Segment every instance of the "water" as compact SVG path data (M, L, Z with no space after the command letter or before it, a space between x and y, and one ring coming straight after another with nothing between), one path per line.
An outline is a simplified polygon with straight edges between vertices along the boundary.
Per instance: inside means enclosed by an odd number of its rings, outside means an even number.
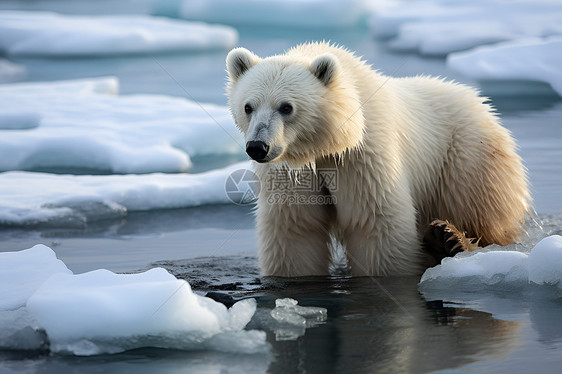
M0 373L127 372L149 373L160 372L320 372L324 373L355 372L518 372L557 372L562 362L562 323L558 317L562 306L560 299L538 295L519 295L506 292L465 295L466 304L424 298L417 292L418 277L392 278L359 278L337 277L285 280L260 278L257 270L255 229L250 207L208 206L189 209L134 213L122 218L92 222L85 228L32 227L0 229L0 251L20 250L41 242L51 246L70 269L77 273L102 268L120 272L131 272L162 265L177 276L188 280L198 292L217 291L235 298L257 297L258 313L251 326L266 330L272 347L270 355L235 355L212 352L190 352L150 349L87 358L50 355L45 352L0 351ZM186 97L226 105L224 62L226 51L202 54L180 54L84 59L16 59L29 70L28 80L42 81L112 75L120 79L122 93L154 93ZM481 87L501 113L504 125L514 133L529 172L536 209L548 233L562 232L562 101L543 85L518 82L507 84L491 82ZM240 44L262 56L278 53L299 42L325 39L340 43L362 55L384 73L400 76L423 74L441 75L472 85L478 84L448 71L443 60L389 52L383 43L373 40L367 30L300 30L244 28L240 30ZM321 306L328 309L327 323L307 330L305 335L291 341L276 341L274 331L260 324L259 315L273 308L275 298L292 297L305 306ZM146 12L148 8L137 1L104 2L58 1L37 2L13 1L0 3L0 8L51 9L72 13L105 13ZM237 161L230 158L194 158L194 171L208 170Z

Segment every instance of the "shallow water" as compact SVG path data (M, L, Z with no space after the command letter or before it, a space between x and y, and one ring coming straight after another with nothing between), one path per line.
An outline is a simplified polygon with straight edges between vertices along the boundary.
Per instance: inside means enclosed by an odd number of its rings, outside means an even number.
M155 266L163 266L179 277L187 279L198 292L216 291L237 298L257 297L259 310L250 327L267 330L272 349L270 355L238 355L210 352L190 352L150 349L92 357L67 357L38 352L0 351L0 373L123 372L279 372L431 372L440 371L557 372L562 364L562 321L559 317L562 305L560 299L549 295L518 294L503 290L470 294L419 295L416 277L394 278L358 278L338 277L285 280L260 278L257 271L255 229L250 207L228 206L208 206L188 209L131 213L123 218L90 222L84 227L0 227L0 251L22 250L41 242L53 248L59 257L76 273L102 268L120 272L133 272ZM503 124L513 132L529 172L536 209L547 233L562 233L562 101L542 85L518 82L508 84L489 82L481 87L501 113ZM224 52L85 59L18 59L29 71L28 80L50 80L112 75L119 77L122 93L155 93L188 97L225 105L224 86ZM240 44L262 55L277 53L297 43L309 40L330 39L357 51L383 72L397 76L428 74L445 76L472 85L478 84L448 71L443 60L389 52L383 43L372 40L367 30L258 30L240 29ZM328 320L294 340L277 342L274 331L260 321L260 313L267 313L279 296L298 299L300 305L328 308ZM101 2L93 8L90 3L57 0L44 2L4 2L0 8L14 7L65 10L69 12L122 13L133 9L142 12L135 1ZM219 156L193 159L194 172L216 168L238 160ZM463 304L449 302L459 298L467 302Z

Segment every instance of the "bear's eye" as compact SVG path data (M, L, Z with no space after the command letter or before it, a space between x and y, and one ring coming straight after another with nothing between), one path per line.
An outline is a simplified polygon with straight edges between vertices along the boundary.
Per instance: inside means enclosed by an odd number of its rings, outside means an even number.
M253 108L248 104L246 104L244 108L245 113L247 114L251 114L253 112Z
M284 103L280 105L279 112L284 115L288 115L292 113L293 109L292 105L288 103Z

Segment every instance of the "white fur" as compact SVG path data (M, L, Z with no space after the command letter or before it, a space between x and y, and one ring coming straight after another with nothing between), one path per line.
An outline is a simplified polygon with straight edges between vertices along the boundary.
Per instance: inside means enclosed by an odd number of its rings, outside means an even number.
M421 234L430 221L436 218L449 220L461 230L481 239L482 244L506 244L517 239L530 202L525 172L509 132L501 126L492 110L474 90L464 86L429 77L401 78L386 77L374 71L351 53L325 43L312 43L295 47L283 55L261 59L243 49L233 50L227 59L229 103L234 119L248 141L257 140L267 143L271 150L266 163L256 164L256 170L262 183L257 212L260 261L264 275L293 276L329 274L330 244L334 237L345 246L352 273L358 275L395 275L416 274L423 270ZM307 197L314 193L299 191L298 175L308 168L318 170L313 178L320 178L325 168L337 168L339 188L322 192L337 199L335 204L292 204L270 202L273 190L263 187L275 169L278 178L290 180L289 191ZM288 117L280 114L278 108L284 102L292 103L294 110ZM255 109L250 116L243 111L247 102Z

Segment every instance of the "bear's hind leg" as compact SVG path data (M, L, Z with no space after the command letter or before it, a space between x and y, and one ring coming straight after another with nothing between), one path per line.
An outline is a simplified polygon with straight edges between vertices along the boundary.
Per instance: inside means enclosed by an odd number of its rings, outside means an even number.
M478 244L476 239L466 237L466 233L460 232L451 222L440 220L433 220L425 233L423 239L422 247L424 251L428 256L428 266L433 266L441 263L444 257L454 257L457 253L465 251L472 251L478 248Z

